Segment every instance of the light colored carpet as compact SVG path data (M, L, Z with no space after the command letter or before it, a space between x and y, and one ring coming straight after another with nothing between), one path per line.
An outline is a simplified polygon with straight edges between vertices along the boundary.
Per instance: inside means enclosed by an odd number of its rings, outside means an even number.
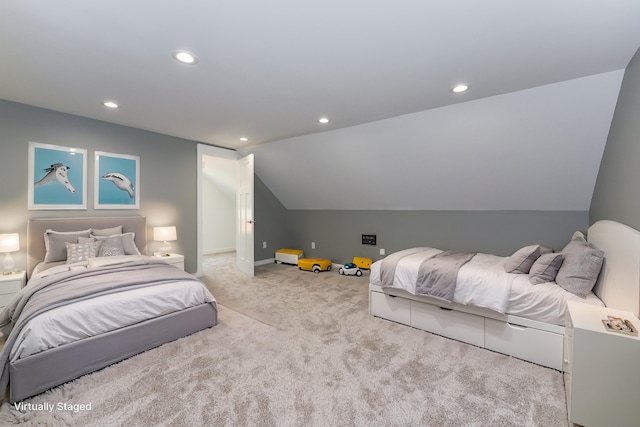
M559 372L370 316L368 312L367 275L360 278L339 276L336 271L315 274L284 265L259 266L255 279L244 277L222 257L208 257L207 275L203 278L220 303L219 324L215 327L162 346L56 388L26 401L34 405L41 403L91 404L91 411L19 411L5 402L0 409L0 424L64 425L191 426L558 426L567 426L563 378Z

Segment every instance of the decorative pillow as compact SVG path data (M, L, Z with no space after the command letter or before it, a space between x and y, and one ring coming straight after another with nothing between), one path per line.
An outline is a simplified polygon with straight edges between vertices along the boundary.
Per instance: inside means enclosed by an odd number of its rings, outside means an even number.
M533 264L529 272L529 282L535 285L542 283L553 282L555 281L557 274L562 264L564 256L560 253L548 253L540 256Z
M97 229L91 228L91 234L94 236L104 236L108 237L109 236L122 234L124 228L120 225L115 227L103 229Z
M122 245L125 255L141 255L141 253L138 249L135 243L135 233L131 232L126 233L107 236L110 237L121 237ZM98 240L103 240L108 238L104 236L92 236Z
M137 247L135 243L135 233L131 232L126 233L122 234L122 241L124 249L126 255L141 255L141 253Z
M97 255L100 257L113 256L125 255L122 240L122 238L119 234L114 236L106 237L97 237L97 241L101 242L101 245Z
M47 263L59 261L65 261L67 258L67 251L65 243L78 243L78 237L90 237L90 229L80 231L64 232L60 232L49 229L45 231L44 236L46 253L43 261Z
M597 250L589 247L587 243L580 240L573 240L565 246L562 252L564 259L561 267L558 272L556 279L556 283L564 289L581 297L586 298L593 288L596 282L602 266L604 254L603 251Z
M505 264L505 270L510 273L523 274L527 274L535 261L543 254L552 252L552 250L538 245L531 245L522 248L514 253L513 255L508 258Z
M102 242L73 243L65 242L66 249L67 253L66 260L66 264L71 264L79 262L88 260L88 258L95 257Z
M79 236L78 239L78 243L85 243L94 242L96 241L95 237L85 237Z

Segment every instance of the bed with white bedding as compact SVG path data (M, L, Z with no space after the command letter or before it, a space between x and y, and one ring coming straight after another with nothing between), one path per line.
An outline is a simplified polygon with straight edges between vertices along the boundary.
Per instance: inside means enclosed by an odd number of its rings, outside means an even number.
M162 344L217 324L216 300L199 280L157 258L142 255L139 249L146 247L146 221L140 217L109 218L41 219L29 221L28 283L0 314L0 324L6 340L0 356L3 368L0 385L3 389L9 384L10 401L15 402ZM77 258L75 252L100 247L106 250ZM82 233L81 244L76 244L78 231ZM60 261L61 256L74 258ZM68 251L62 253L62 243ZM86 238L86 230L92 230ZM118 248L114 253L113 244Z
M392 254L372 265L370 277L370 314L520 358L563 371L563 353L564 329L567 301L579 301L587 304L602 305L609 302L620 304L626 300L635 301L636 313L638 304L638 276L623 272L630 254L640 253L640 245L636 243L635 231L621 224L610 221L600 221L589 228L589 242L578 231L562 252L554 254L534 245L524 248L507 258L488 254L474 254L456 270L453 291L447 299L442 292L430 292L440 283L424 285L426 265L443 254L442 250L431 248L412 248ZM555 257L560 260L552 280L543 273L541 279L531 275L543 271L535 265ZM630 247L622 251L611 251L612 247L626 247L625 238ZM519 266L527 264L523 271L513 270L514 263ZM429 271L430 276L443 276ZM620 229L626 237L620 238Z

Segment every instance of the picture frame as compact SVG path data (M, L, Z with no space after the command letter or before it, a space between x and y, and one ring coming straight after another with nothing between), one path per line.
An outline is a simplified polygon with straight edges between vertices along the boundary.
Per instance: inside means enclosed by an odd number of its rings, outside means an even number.
M617 317L611 316L607 316L607 319L602 319L602 322L607 332L614 332L627 335L634 336L638 336L638 331L634 325L628 320Z
M87 150L83 149L35 142L29 142L28 175L28 210L87 210Z
M139 156L111 153L100 151L95 151L95 168L94 209L139 209L140 193L140 160Z

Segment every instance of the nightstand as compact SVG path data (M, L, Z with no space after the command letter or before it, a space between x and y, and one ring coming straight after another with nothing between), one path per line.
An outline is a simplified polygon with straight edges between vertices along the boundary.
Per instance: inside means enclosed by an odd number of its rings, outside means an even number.
M567 398L569 420L574 423L590 426L629 426L636 425L640 419L640 406L637 401L638 385L640 381L640 368L637 363L640 358L640 337L607 331L602 321L609 316L619 317L630 321L636 329L640 327L640 320L630 312L569 301L565 334L565 383Z
M172 254L164 255L156 255L156 256L169 264L174 266L184 271L185 270L184 263L184 256L180 254L170 253Z
M0 275L0 309L6 306L17 292L18 292L25 286L26 280L26 274L24 270L20 272L14 273L6 275Z

